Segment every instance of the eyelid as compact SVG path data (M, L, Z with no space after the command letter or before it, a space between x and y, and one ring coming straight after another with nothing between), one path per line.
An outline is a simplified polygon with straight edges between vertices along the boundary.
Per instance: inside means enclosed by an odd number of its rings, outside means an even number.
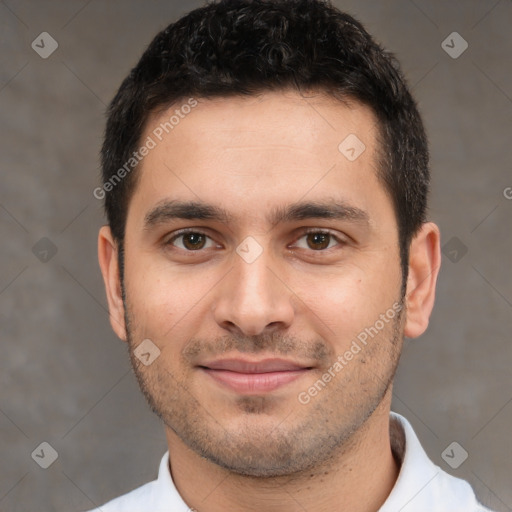
M181 236L191 233L198 234L203 236L213 241L213 238L209 235L203 230L198 228L183 228L173 232L168 236L164 237L163 242L165 246L170 245L177 249L181 249L181 248L174 246L173 242ZM200 252L204 249L200 249L196 251L186 251L189 252Z
M329 229L325 228L320 228L310 227L302 230L300 235L295 239L294 244L303 237L311 233L316 233L327 234L334 238L338 243L338 245L344 245L348 243L350 239L348 235L344 235ZM325 252L326 250L321 251L314 251L317 252Z
M311 233L316 233L327 234L334 238L337 241L338 245L346 245L349 241L349 237L346 235L341 236L338 232L325 228L313 227L309 227L300 229L300 235L296 237L292 245L297 243L301 238ZM178 230L177 230L164 238L164 245L172 245L174 248L173 242L181 236L191 233L202 235L214 242L213 238L200 228L183 228ZM200 249L196 251L186 251L189 252L200 252L205 249ZM326 250L314 251L315 252L325 252ZM181 248L175 247L179 249Z
M206 232L205 232L199 228L183 228L175 231L169 234L170 236L165 238L173 239L177 237L178 236L189 233L195 233L200 234L206 236L208 236Z

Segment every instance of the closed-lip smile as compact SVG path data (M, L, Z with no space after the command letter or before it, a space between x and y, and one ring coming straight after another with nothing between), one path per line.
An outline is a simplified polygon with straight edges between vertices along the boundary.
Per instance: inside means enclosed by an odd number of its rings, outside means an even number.
M303 364L283 359L276 358L264 359L259 361L237 358L215 360L199 365L199 368L220 384L238 393L247 394L259 394L275 390L305 375L312 368Z

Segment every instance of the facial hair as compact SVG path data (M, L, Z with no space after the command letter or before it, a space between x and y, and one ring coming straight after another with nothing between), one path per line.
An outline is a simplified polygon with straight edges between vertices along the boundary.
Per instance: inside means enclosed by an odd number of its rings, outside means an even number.
M331 345L322 339L304 340L276 333L250 337L231 335L211 340L191 338L181 351L179 365L174 364L172 372L165 354L166 346L174 340L157 341L162 353L150 366L144 366L134 353L134 349L144 337L130 308L130 303L123 290L126 326L131 362L140 387L151 408L184 444L201 456L231 472L249 477L266 478L297 475L318 467L324 467L338 454L348 449L355 433L359 431L381 403L392 383L398 364L403 336L402 307L380 333L363 348L309 404L303 405L295 399L277 399L270 394L258 396L240 396L228 402L221 399L219 407L202 399L194 383L192 362L199 356L219 357L231 351L255 354L267 353L315 360L317 370L309 385L317 381L337 359ZM399 303L403 306L403 296Z

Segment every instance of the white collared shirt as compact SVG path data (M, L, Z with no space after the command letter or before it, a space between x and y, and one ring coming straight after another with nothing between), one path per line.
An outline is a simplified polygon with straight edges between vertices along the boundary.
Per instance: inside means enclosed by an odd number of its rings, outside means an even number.
M448 474L430 460L423 449L410 423L401 415L391 412L391 419L399 434L390 436L393 452L402 461L398 478L392 491L378 512L491 512L477 502L473 491L468 483ZM182 499L173 482L169 468L169 452L165 453L160 463L158 479L144 485L90 512L192 512Z

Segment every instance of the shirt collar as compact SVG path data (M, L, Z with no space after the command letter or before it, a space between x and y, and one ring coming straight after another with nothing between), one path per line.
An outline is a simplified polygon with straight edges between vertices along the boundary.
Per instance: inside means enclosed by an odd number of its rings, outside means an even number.
M393 454L401 467L398 478L392 491L378 512L439 512L449 510L453 512L466 512L477 509L473 507L476 503L472 489L467 482L450 476L433 463L426 454L409 422L401 415L390 412L390 437ZM156 503L172 503L176 512L189 512L190 510L179 494L172 480L169 463L169 452L165 452L160 464L158 478L155 489Z
M390 434L391 446L396 459L402 462L398 478L390 494L379 512L443 512L449 510L453 512L467 512L485 509L477 508L478 504L470 485L463 480L453 477L434 464L428 457L408 420L399 414L390 412Z

